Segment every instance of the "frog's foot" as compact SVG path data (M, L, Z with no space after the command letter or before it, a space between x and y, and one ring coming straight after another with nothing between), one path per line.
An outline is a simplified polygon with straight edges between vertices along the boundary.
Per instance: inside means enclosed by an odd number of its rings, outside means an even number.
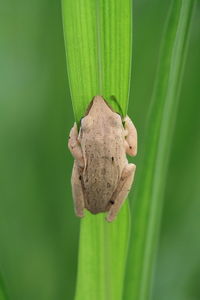
M134 164L127 164L124 168L122 172L122 173L118 186L113 194L113 195L110 201L112 204L112 206L111 206L107 216L106 219L108 222L112 222L114 220L118 213L123 203L127 197L129 192L131 188L132 183L134 178L134 175L136 167Z
M75 159L72 174L71 182L72 186L72 191L73 195L74 203L75 214L79 217L83 217L84 215L84 197L82 185L82 168L78 166L78 165Z
M76 123L74 123L74 125L71 130L70 132L68 144L69 149L71 152L73 156L77 161L79 166L83 167L84 166L84 162L81 148L80 144L78 140L78 131Z
M127 115L124 120L125 124L125 147L126 153L130 155L131 156L135 156L137 153L137 132L135 127L131 120Z

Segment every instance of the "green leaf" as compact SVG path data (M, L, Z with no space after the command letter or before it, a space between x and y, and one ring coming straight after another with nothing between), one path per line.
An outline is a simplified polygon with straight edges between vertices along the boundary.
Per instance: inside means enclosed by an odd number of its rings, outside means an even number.
M151 110L146 128L146 137L142 159L138 165L139 174L135 193L135 205L133 208L133 222L129 253L128 258L126 282L124 299L131 299L144 300L150 298L153 271L161 218L163 202L163 198L170 148L177 111L178 100L181 81L187 46L188 35L194 3L194 1L184 0L172 1L166 31L163 36L163 42L157 75L157 79L152 101Z
M67 68L75 119L79 123L85 112L88 105L94 96L100 94L107 100L114 110L125 116L127 111L129 93L131 62L131 32L132 26L131 22L132 18L131 14L132 10L130 0L75 0L63 0L62 3L65 43L67 56ZM88 213L81 222L77 285L76 292L76 300L81 299L108 299L113 300L121 299L123 284L125 263L129 236L129 212L128 201L126 201L117 218L111 225L105 221L105 214L95 215Z
M129 93L131 62L131 0L83 0L62 0L65 43L67 56L67 65L71 94L75 117L77 122L84 116L87 106L95 95L100 94L110 103L115 110L121 113L118 105L110 99L114 96L122 109L123 115L125 115L127 110Z
M104 299L121 299L123 284L125 265L127 253L127 243L129 236L129 210L127 205L124 205L121 209L120 213L116 220L111 224L105 221L105 215L103 214L93 215L88 212L84 219L82 220L81 224L80 241L79 260L76 296L76 300L80 299L93 299L97 300Z

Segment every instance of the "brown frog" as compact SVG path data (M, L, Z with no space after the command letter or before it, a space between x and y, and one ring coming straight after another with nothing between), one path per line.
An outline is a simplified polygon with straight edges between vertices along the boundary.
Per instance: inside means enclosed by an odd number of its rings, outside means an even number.
M137 152L137 130L128 116L122 121L121 116L113 111L102 96L95 96L90 105L86 115L81 121L81 125L78 133L76 122L70 132L70 134L68 146L75 160L71 179L73 196L75 208L75 212L78 217L83 217L85 208L94 214L102 212L108 212L106 219L110 222L115 218L128 194L132 184L136 166L127 162L126 153L134 157Z

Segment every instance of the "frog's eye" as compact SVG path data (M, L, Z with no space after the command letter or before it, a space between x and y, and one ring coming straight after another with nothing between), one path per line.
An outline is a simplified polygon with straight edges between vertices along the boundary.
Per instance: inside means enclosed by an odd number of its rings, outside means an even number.
M85 131L90 130L93 124L93 119L89 116L84 117L81 121L81 127L83 131Z
M109 122L110 126L117 128L121 127L122 122L121 121L121 116L117 114L113 115L115 116L112 116L109 118Z
M124 128L125 125L125 121L124 123L123 118L121 114L117 112L116 113L120 118L121 122Z

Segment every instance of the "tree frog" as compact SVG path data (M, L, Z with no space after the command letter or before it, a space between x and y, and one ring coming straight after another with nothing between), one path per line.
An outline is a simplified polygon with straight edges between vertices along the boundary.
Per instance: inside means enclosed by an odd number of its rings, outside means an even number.
M130 190L134 177L136 166L127 162L126 153L134 157L137 152L137 131L131 120L127 115L123 121L120 115L114 112L102 96L95 96L91 102L84 118L82 118L79 133L75 122L70 132L68 146L74 158L74 163L71 180L73 197L74 201L75 212L78 217L83 217L85 208L94 214L103 212L107 212L106 220L110 222L114 220L118 213Z

